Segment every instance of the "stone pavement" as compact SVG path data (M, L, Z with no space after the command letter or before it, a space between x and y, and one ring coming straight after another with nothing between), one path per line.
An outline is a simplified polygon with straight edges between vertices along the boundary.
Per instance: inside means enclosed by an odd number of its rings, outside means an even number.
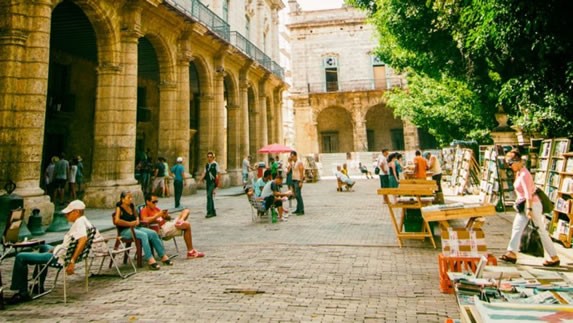
M83 271L69 278L68 304L63 304L63 288L57 288L53 293L32 302L11 306L0 312L0 321L49 321L70 322L83 321L118 322L132 321L255 322L442 322L448 317L460 317L454 295L440 293L437 258L440 250L432 248L429 241L407 240L403 248L398 248L387 210L376 193L379 180L359 180L353 192L336 193L335 181L326 179L316 183L306 183L303 189L306 216L289 216L288 223L251 223L251 210L245 196L237 194L238 188L219 190L215 201L218 217L205 219L205 191L183 198L183 204L191 208L194 244L197 249L206 253L206 258L190 260L176 257L174 267L163 266L159 272L142 269L126 280L111 276L90 277L90 291L86 295L82 286ZM512 213L489 217L484 227L488 246L495 255L503 253L509 237ZM111 210L90 210L86 211L90 219L99 226L110 220ZM9 285L12 257L2 264L5 286ZM542 259L520 256L519 263L541 264ZM173 205L172 198L160 199L160 207L167 208ZM447 200L465 201L476 198L446 196ZM558 247L563 258L571 251ZM167 242L167 251L174 253L173 243ZM103 234L111 237L116 233L112 230ZM179 237L179 247L185 245Z

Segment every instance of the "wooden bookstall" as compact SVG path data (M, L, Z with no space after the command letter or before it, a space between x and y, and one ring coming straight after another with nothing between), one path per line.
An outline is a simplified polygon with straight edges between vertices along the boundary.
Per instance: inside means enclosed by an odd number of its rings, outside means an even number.
M562 171L559 172L560 178L555 205L553 212L549 229L551 235L554 239L562 242L566 247L570 248L573 234L573 214L572 210L573 196L573 153L562 153L563 165Z
M461 148L456 148L454 161L451 178L451 185L454 194L461 195L465 194L467 192L471 192L473 187L479 185L480 181L480 169L473 155L473 151L471 149Z
M512 170L506 164L504 160L503 148L499 146L492 147L484 151L482 177L480 184L480 193L482 196L482 202L492 204L500 211L504 211L506 206L512 206L516 198L513 188L514 175Z
M554 139L553 141L550 158L548 166L545 185L543 189L552 202L556 203L559 188L561 175L559 174L563 171L564 163L564 157L561 155L569 151L569 139L558 138L560 139Z
M535 183L537 187L544 190L548 171L550 156L551 158L551 153L553 146L553 140L549 139L544 139L541 144L540 149L538 156L538 167L535 171L534 183Z

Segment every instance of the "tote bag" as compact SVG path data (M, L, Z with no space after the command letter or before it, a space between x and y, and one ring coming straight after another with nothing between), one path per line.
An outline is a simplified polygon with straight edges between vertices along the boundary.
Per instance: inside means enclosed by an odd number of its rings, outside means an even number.
M536 225L530 219L527 225L523 232L521 239L520 248L520 252L531 255L535 257L544 257L544 251L538 231L538 229Z

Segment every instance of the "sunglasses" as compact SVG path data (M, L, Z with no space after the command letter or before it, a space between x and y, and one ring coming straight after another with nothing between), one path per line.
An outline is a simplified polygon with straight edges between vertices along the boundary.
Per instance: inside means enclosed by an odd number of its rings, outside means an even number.
M153 204L157 204L158 202L158 200L153 200L151 201Z
M507 162L506 163L510 166L512 166L514 163L521 162L521 160L509 159L505 161Z

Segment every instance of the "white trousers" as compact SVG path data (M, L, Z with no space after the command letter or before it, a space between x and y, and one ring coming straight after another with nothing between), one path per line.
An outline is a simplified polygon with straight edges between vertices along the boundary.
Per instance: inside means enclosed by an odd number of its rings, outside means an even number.
M556 256L557 254L555 247L546 229L545 223L542 212L542 206L541 202L534 202L532 206L533 212L532 219L534 223L538 228L538 232L545 252L551 257ZM508 245L507 250L518 254L520 243L523 232L528 223L529 219L525 213L516 213L513 223L511 237Z

